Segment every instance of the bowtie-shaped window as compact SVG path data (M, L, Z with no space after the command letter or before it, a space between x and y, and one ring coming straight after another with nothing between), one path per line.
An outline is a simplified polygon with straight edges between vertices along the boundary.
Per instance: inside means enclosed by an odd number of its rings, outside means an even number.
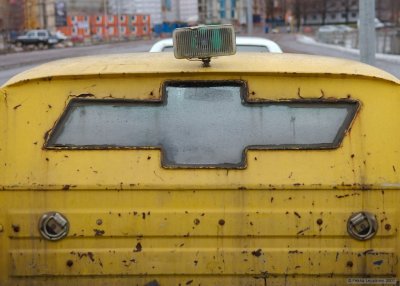
M111 149L115 148L140 149L162 149L163 167L244 167L246 163L246 149L333 149L339 146L355 115L359 106L358 102L349 100L329 101L324 100L264 101L249 102L244 95L247 94L246 86L241 82L170 82L165 85L163 98L157 102L105 99L77 99L71 100L66 110L51 133L46 148L81 149Z

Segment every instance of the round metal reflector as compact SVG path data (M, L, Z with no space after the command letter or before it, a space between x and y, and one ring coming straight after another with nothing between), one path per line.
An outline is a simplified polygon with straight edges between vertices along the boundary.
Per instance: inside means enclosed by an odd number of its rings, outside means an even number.
M351 215L347 222L347 230L350 235L354 238L361 241L370 239L375 235L378 229L378 224L375 215L368 212L358 212Z
M68 234L69 228L69 223L67 219L61 213L55 212L49 212L44 214L43 214L39 222L39 230L41 234L45 239L54 241L59 240L63 238Z

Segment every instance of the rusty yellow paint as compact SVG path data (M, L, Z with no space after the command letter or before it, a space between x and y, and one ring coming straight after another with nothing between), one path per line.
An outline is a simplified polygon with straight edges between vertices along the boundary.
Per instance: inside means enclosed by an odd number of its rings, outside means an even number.
M181 75L188 74L221 74L226 75L231 73L236 74L248 73L253 74L272 74L297 75L301 76L312 75L316 76L349 77L372 78L380 79L396 83L400 83L399 79L388 73L368 65L353 61L317 56L308 56L292 54L242 53L232 56L213 59L209 68L203 68L201 62L196 63L185 60L176 60L171 53L157 53L147 54L135 53L137 54L107 55L66 59L48 63L24 72L10 79L5 85L12 85L36 79L51 79L59 77L71 77L78 78L98 76L114 76L118 78L133 74L138 75L177 74Z
M212 68L200 69L200 63L174 60L171 55L146 55L141 54L61 61L45 65L19 75L9 81L0 91L0 254L0 285L92 285L101 283L105 285L288 285L345 285L348 277L399 277L400 159L400 85L398 79L372 67L348 61L292 55L240 55L212 60ZM157 150L48 150L44 148L46 133L51 130L70 100L82 94L94 98L116 98L152 100L161 98L162 85L165 80L241 80L247 82L250 100L331 99L352 99L361 102L361 108L339 148L332 150L255 150L246 152L247 167L243 169L166 169L161 167L161 152ZM53 243L42 239L37 225L42 214L49 211L60 211L71 222L68 237ZM376 236L367 241L356 241L348 235L346 225L348 217L356 211L368 211L376 215L379 227Z

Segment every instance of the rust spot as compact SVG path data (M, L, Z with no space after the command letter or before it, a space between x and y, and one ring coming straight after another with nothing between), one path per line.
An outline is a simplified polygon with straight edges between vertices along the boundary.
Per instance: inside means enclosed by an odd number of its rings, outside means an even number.
M355 156L355 154L351 154L350 158L351 156L352 160Z
M68 267L72 267L73 265L73 261L71 260L67 260L66 264Z
M69 190L70 189L70 185L63 185L62 190Z
M199 261L195 260L194 261L195 266L197 266L198 262Z
M13 109L16 110L23 105L20 104L15 106L14 105Z
M353 262L352 261L347 261L346 266L347 267L352 268L353 266Z
M237 189L242 190L246 190L247 188L243 186L241 186Z
M188 285L192 284L193 280L190 280L186 282L186 285Z
M94 254L92 252L88 252L87 254L89 258L93 263L94 261Z
M255 95L256 94L253 90L251 93L251 95Z
M224 219L220 219L218 222L219 225L221 226L225 225L225 220Z
M196 225L199 225L200 223L200 221L197 217L194 221L195 226Z
M294 214L296 216L299 218L301 218L301 217L299 213L295 211Z
M323 220L320 218L319 219L318 218L316 222L318 225L322 225L323 224Z
M262 250L260 249L256 249L258 250L252 251L252 255L256 257L258 257L262 255Z
M148 155L147 160L151 160L151 156L149 156Z
M254 160L257 161L257 157L254 157Z
M347 197L351 196L348 194L344 194L346 195L335 195L337 199L338 198L340 198L338 199Z
M274 197L271 197L270 202L272 203L274 199Z
M140 242L138 242L136 246L136 250L135 248L134 252L141 252L142 250L142 246Z
M361 184L360 187L362 190L370 190L372 186L373 185L368 184L370 185L366 184Z
M373 249L369 249L363 252L364 255L370 254L375 252L374 251Z
M79 259L82 259L84 257L88 257L93 263L94 261L94 254L91 252L86 253L82 252L76 252L78 253L72 252L69 253L73 255L78 255Z
M51 109L52 107L52 105L48 104L48 108Z
M93 229L94 233L95 231L95 236L102 236L106 233L105 232L104 230L97 229Z
M94 97L94 95L92 94L81 94L75 97L77 98L81 98Z
M395 173L396 171L396 169L394 165L393 164L392 168Z
M301 254L304 252L297 250L292 250L288 251L288 254Z
M303 98L301 95L301 90L299 86L297 93L298 97Z
M391 229L391 225L389 224L385 224L385 227L384 225L385 230L390 231Z
M20 226L17 224L12 224L12 227L13 231L17 233L20 232Z
M298 232L297 231L297 235L304 235L304 232L308 231L310 228L308 227L304 229L303 229Z
M146 217L146 213L144 211L142 214L142 219L145 219Z

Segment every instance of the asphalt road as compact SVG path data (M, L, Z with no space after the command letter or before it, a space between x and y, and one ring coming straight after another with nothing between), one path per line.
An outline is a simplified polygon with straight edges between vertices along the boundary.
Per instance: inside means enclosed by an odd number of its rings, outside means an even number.
M343 58L358 61L360 60L358 55L348 52L344 52L340 50L333 48L329 48L313 45L303 43L296 41L296 35L292 34L270 34L269 38L279 43L279 44L284 52L309 54L325 56ZM400 66L399 62L394 62L388 59L388 60L377 59L375 66L390 73L394 75L398 78L400 78ZM399 57L400 60L400 54Z
M155 40L142 40L138 41L124 42L99 45L75 47L26 52L14 53L0 55L0 85L4 84L11 77L23 71L42 63L58 59L83 56L89 55L119 53L144 52L148 51ZM268 34L267 37L277 42L282 48L284 52L291 53L296 53L311 54L335 57L345 58L353 60L359 60L357 55L341 51L334 49L307 44L296 41L296 35L292 34ZM377 60L376 66L400 78L400 64L386 60Z
M67 48L61 48L35 51L14 53L0 55L0 86L13 76L23 71L43 63L59 59L84 56L100 54L128 53L135 52L144 52L148 51L154 42L154 40L143 40L139 41L125 42L88 46L84 46Z

